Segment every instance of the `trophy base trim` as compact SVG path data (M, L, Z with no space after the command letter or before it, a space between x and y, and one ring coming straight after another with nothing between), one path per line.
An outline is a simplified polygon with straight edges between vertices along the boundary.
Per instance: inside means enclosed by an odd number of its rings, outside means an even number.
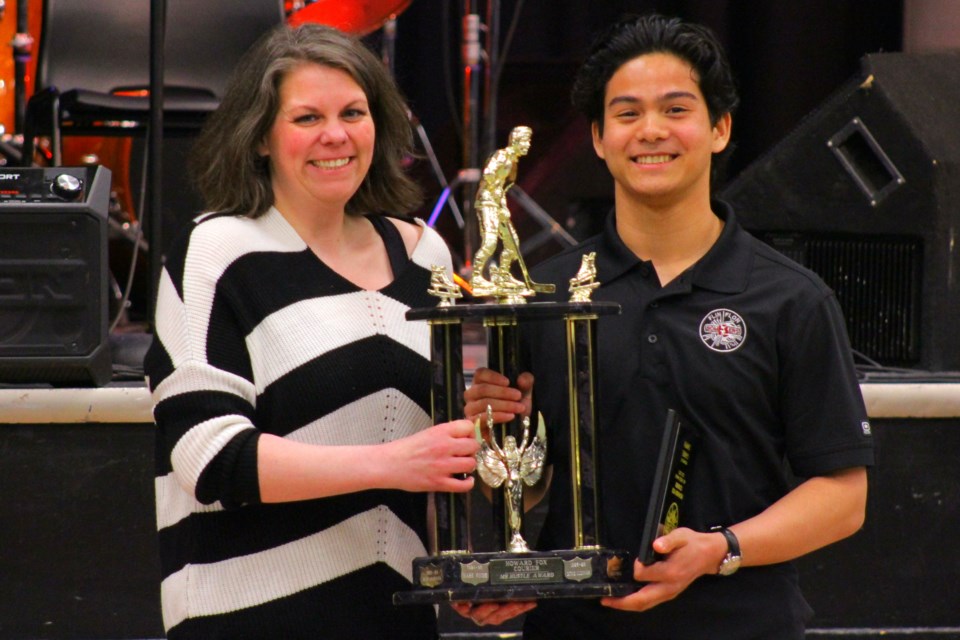
M411 590L393 594L393 604L431 604L453 601L479 602L565 598L593 598L628 595L642 586L632 580L632 556L624 551L592 548L587 549L521 553L502 552L455 554L417 558L413 564L414 585Z

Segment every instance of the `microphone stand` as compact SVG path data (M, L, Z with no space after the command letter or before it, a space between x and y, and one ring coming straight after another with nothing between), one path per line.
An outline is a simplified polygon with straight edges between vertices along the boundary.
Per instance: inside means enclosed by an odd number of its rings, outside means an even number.
M150 115L148 138L147 171L148 177L146 186L148 194L150 257L150 294L148 302L148 316L152 319L162 264L162 151L164 127L164 50L166 7L166 0L150 0L150 86L149 93Z
M16 33L11 43L14 55L15 69L15 77L14 81L15 89L14 97L15 103L15 120L14 129L15 133L23 133L26 105L26 92L27 66L32 56L32 51L34 40L29 32L28 11L28 0L19 0L17 6L17 12Z
M472 260L479 241L479 225L474 208L474 199L482 174L480 166L479 132L481 66L481 47L479 39L480 25L480 17L477 11L480 0L464 0L464 14L462 20L462 46L461 53L464 72L463 83L462 128L462 167L454 183L462 188L462 208L464 220L464 275L468 280L472 267Z

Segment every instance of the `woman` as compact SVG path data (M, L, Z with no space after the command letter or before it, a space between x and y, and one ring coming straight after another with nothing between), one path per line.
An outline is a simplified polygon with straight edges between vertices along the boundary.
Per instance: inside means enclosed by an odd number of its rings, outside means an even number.
M410 586L411 559L426 552L426 491L469 491L474 480L453 475L472 472L477 446L468 420L432 426L429 411L429 340L426 325L405 322L406 309L436 304L427 294L432 263L451 268L450 254L438 235L418 221L378 215L413 208L419 192L399 166L412 141L405 103L380 61L357 40L328 27L308 23L294 30L283 26L263 37L238 65L219 110L211 116L196 144L194 173L209 213L198 218L167 259L158 289L155 339L146 361L158 426L157 511L163 579L161 590L164 622L169 638L435 637L436 620L433 607L393 607L391 593Z

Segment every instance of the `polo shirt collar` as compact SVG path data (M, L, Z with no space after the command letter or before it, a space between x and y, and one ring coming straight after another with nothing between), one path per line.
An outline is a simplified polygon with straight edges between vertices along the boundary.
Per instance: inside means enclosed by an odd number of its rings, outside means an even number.
M631 250L624 244L616 229L615 207L607 216L599 241L599 249L596 261L598 277L603 283L610 283L643 261Z
M711 249L691 269L692 282L696 286L722 293L738 293L746 289L754 255L749 239L749 235L739 224L731 206L724 201L714 200L711 204L713 210L725 223L720 236Z
M714 211L725 223L721 235L705 256L688 270L693 285L722 293L736 293L745 290L753 257L749 243L745 242L743 236L748 234L740 226L731 206L724 201L714 200L711 205ZM624 244L617 231L614 209L607 217L601 233L597 261L597 270L603 282L611 282L643 261Z

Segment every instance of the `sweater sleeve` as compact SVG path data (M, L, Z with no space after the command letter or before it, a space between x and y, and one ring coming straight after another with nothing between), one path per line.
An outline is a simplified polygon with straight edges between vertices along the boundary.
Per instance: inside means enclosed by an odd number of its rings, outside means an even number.
M217 318L216 352L230 354L216 362L209 357L211 315L219 278L229 265L229 257L199 231L204 225L197 225L187 241L169 255L158 285L154 342L144 362L154 400L154 416L158 427L157 454L157 476L171 474L182 488L206 505L219 501L226 507L259 501L256 455L257 432L253 423L256 395L241 329L222 317Z

